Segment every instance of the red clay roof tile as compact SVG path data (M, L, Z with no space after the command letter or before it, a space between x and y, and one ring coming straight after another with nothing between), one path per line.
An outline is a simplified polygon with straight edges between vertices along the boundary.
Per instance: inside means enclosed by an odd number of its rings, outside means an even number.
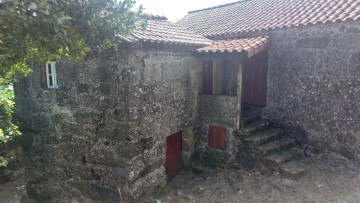
M210 37L232 34L238 34L260 30L264 30L303 25L332 22L339 22L349 20L356 20L360 19L360 0L244 0L233 3L206 9L191 12L177 23L178 24L203 36Z
M169 21L165 17L155 16L149 16L148 22L146 27L143 30L139 24L138 24L134 33L130 36L126 37L121 37L125 40L131 42L146 42L168 44L186 45L193 46L201 46L208 45L212 43L212 41L192 31L187 30Z
M239 39L235 40L226 40L216 41L211 45L201 48L197 49L198 52L213 52L211 53L218 52L247 52L249 58L254 55L266 49L267 47L268 41L268 37L258 37L256 38Z

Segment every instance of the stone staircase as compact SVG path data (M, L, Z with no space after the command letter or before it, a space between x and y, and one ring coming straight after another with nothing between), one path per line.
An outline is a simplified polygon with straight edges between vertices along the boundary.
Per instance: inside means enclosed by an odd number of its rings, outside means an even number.
M282 130L272 126L268 121L261 119L260 109L252 107L246 107L242 112L241 128L238 133L245 147L243 148L249 152L245 152L242 154L251 153L251 158L246 159L249 161L254 161L254 166L264 166L272 172L277 171L298 178L304 174L304 172L301 168L288 167L287 163L291 161L303 158L303 152L298 148L295 140L286 136Z

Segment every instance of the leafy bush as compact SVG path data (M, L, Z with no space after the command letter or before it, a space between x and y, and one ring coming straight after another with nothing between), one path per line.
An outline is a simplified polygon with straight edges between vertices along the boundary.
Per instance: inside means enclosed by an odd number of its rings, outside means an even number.
M3 144L15 137L21 135L21 133L18 128L18 126L13 123L14 103L14 93L12 89L8 87L0 86L0 144ZM4 157L0 156L0 167L3 167L7 165L7 161Z
M134 8L135 4L135 0L63 0L59 1L39 0L0 0L0 84L7 84L16 82L19 77L26 76L31 70L28 65L35 62L40 63L44 63L48 60L55 60L64 56L72 58L79 58L91 51L105 51L119 41L119 36L127 36L133 32L136 23L143 23L142 9L141 5L136 11Z

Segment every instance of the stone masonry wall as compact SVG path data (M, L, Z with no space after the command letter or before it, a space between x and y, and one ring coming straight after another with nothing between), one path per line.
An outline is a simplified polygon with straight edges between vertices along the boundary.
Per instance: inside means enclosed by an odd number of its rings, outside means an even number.
M233 128L236 126L237 116L237 97L226 96L212 95L201 95L199 101L200 99L199 110L199 119L200 123L205 123L210 124L221 127L229 127Z
M293 136L297 136L301 141L313 145L316 151L328 150L337 152L353 160L360 160L360 22L341 22L313 26L299 27L276 30L257 34L270 36L268 82L268 104L264 114L267 118L275 120L293 129Z
M40 202L69 202L73 200L84 202L100 201L105 202L128 202L138 198L148 191L151 191L167 182L164 167L166 146L165 137L193 125L197 109L196 94L193 90L192 75L195 71L192 65L193 59L187 52L129 51L116 51L106 56L89 57L79 62L63 60L56 63L59 89L46 89L41 86L41 72L39 67L34 67L33 74L16 84L15 89L17 110L16 115L21 122L20 127L23 132L22 145L26 170L27 191L31 197Z
M193 167L197 168L200 165L213 168L234 168L236 163L235 156L237 153L237 142L233 132L236 128L237 114L237 107L238 101L237 97L214 95L201 95L199 99L199 113L197 123L196 139L195 152L192 157L193 159ZM225 150L214 149L208 146L208 135L209 125L222 128L225 128Z

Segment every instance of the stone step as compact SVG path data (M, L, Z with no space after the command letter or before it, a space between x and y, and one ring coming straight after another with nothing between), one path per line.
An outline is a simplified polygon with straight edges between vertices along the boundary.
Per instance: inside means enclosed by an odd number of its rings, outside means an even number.
M292 160L299 159L303 157L303 153L299 150L295 148L292 148L292 149L284 151L268 156L265 157L266 164L270 167L276 167L281 165Z
M281 130L277 129L266 129L266 130L259 132L256 134L248 138L245 139L250 142L254 142L257 146L262 145L275 140L279 139L281 134Z
M252 135L269 128L269 122L263 120L260 120L253 122L245 126L239 132L241 136L246 137L250 137L250 135Z
M277 140L260 146L258 147L261 152L266 156L271 154L277 152L287 149L288 149L294 146L295 145L295 141L292 139L288 139L284 138L284 139Z
M294 162L290 162L283 165L279 168L279 172L283 177L295 180L299 180L302 176L306 174L307 170L303 163L302 163L298 161L292 161Z
M241 114L241 126L244 126L252 122L254 122L261 119L261 114L259 112L253 111L243 111Z

